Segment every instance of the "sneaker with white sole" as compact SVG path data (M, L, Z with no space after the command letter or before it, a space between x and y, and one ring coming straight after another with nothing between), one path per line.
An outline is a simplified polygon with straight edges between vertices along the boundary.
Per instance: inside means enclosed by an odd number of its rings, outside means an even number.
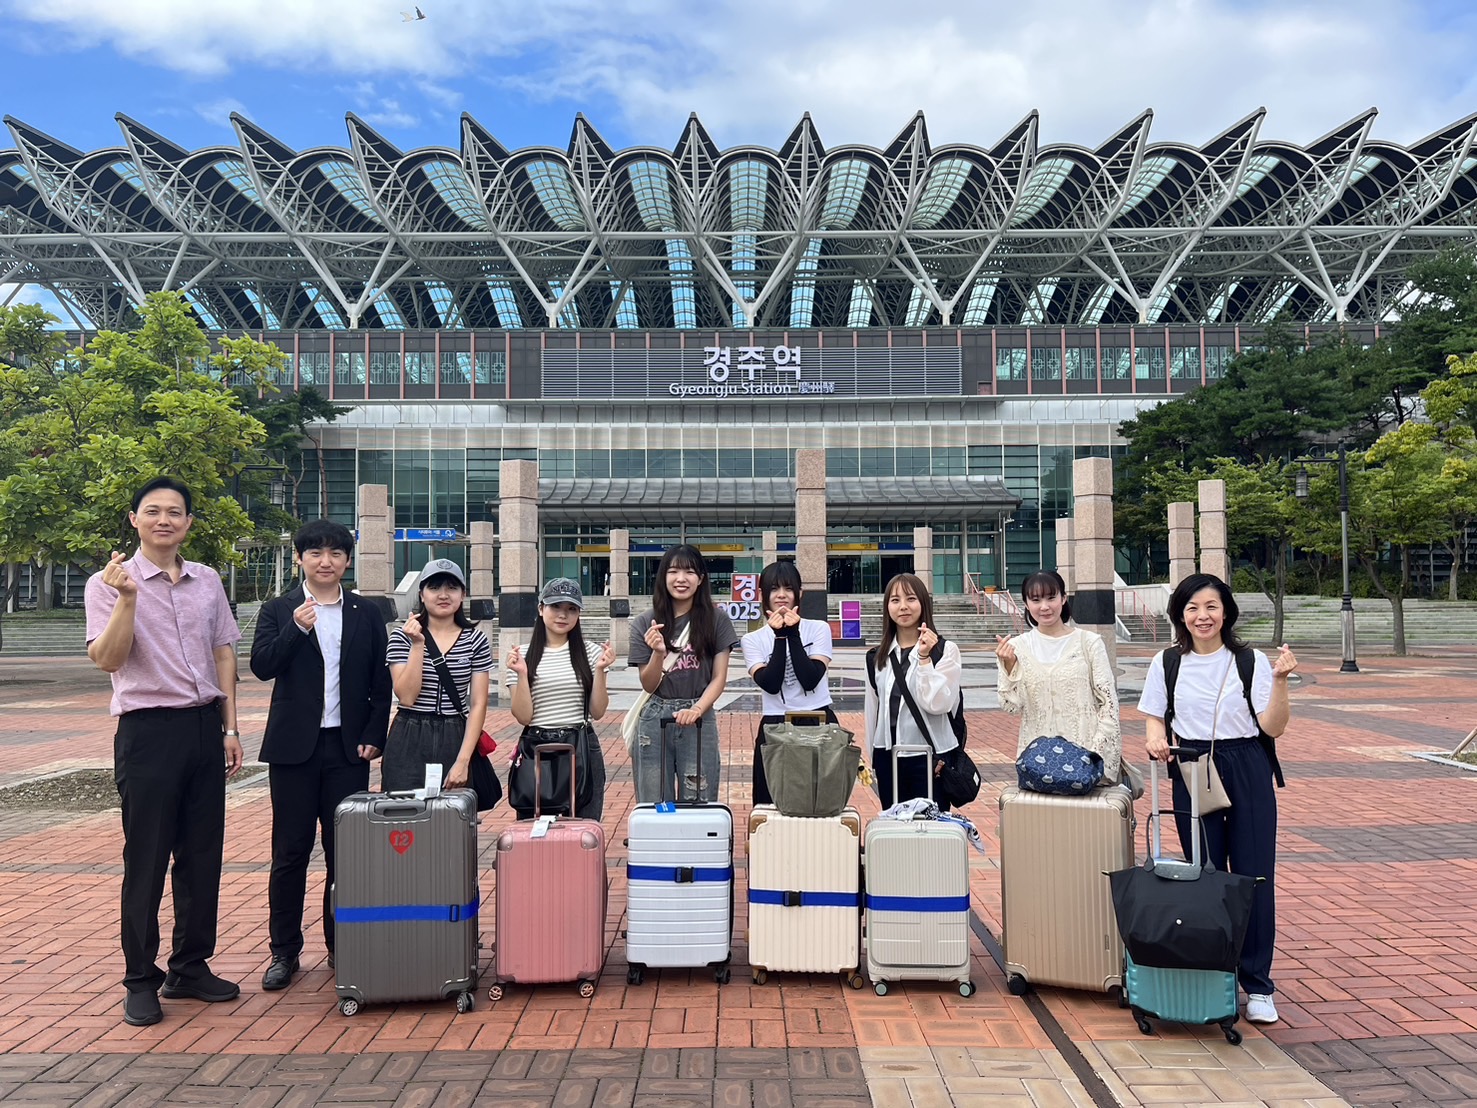
M1278 1014L1272 996L1267 994L1248 994L1245 1012L1245 1017L1249 1022L1261 1024L1270 1024L1278 1022Z

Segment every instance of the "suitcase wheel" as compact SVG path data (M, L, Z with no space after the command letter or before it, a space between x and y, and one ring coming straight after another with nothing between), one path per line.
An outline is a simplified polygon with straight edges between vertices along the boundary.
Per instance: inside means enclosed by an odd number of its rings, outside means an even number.
M644 978L644 967L633 965L628 968L627 975L627 984L633 986L639 986L643 984Z
M760 985L764 985L767 981L767 972L763 969L756 968L752 972L752 977L755 984Z
M464 1014L473 1010L475 1005L474 995L469 991L458 993L456 1000L456 1009L459 1014Z
M1015 996L1025 996L1030 990L1030 984L1023 975L1013 974L1008 977L1007 983L1008 991Z
M860 972L854 970L847 974L843 978L850 987L858 990L862 988L865 982Z
M346 1017L352 1017L358 1013L360 1005L357 1000L350 998L346 998L340 1001L339 1008L342 1015Z
M581 980L578 986L578 993L583 998L588 998L594 995L596 987L594 980Z
M1242 1034L1233 1026L1237 1017L1233 1017L1225 1021L1221 1021L1220 1025L1227 1042L1232 1045L1240 1045L1242 1041Z
M887 982L878 980L874 986L874 991L879 997L887 995L888 989Z
M729 966L725 965L715 970L714 976L716 983L720 985L725 985L729 983L731 979L731 972Z
M1136 1017L1137 1026L1141 1033L1148 1035L1153 1034L1153 1029L1149 1019L1141 1015Z
M972 996L976 991L976 987L972 982L967 980L959 983L959 991L961 996L966 998Z
M489 1002L495 1003L503 999L504 991L501 984L492 984L488 990L488 996Z

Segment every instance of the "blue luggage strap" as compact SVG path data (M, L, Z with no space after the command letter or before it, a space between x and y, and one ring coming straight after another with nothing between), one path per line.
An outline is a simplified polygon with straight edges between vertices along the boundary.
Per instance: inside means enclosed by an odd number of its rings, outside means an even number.
M732 880L734 872L733 867L711 868L678 866L627 865L628 880L654 881L667 883L728 882Z
M821 906L851 908L860 906L862 899L861 892L828 892L760 889L750 889L748 893L749 904L770 905L785 907L804 907Z
M873 895L869 893L865 896L866 907L872 911L894 911L939 913L968 912L971 907L970 897L968 893L957 896L889 896Z
M339 907L334 910L335 923L435 922L445 922L456 923L477 918L480 899L475 899L464 905L392 905L368 907Z

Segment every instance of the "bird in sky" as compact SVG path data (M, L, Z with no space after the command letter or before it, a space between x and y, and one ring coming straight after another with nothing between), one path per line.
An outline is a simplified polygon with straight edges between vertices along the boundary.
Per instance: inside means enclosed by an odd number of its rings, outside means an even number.
M423 20L427 18L424 12L417 6L413 12L401 11L403 21L409 22Z

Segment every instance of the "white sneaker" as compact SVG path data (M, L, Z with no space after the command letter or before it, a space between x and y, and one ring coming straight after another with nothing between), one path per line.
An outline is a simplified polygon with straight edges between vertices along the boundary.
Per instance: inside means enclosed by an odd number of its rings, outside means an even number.
M1248 994L1245 1010L1245 1017L1249 1022L1261 1024L1270 1024L1278 1022L1278 1014L1272 996L1267 994Z

